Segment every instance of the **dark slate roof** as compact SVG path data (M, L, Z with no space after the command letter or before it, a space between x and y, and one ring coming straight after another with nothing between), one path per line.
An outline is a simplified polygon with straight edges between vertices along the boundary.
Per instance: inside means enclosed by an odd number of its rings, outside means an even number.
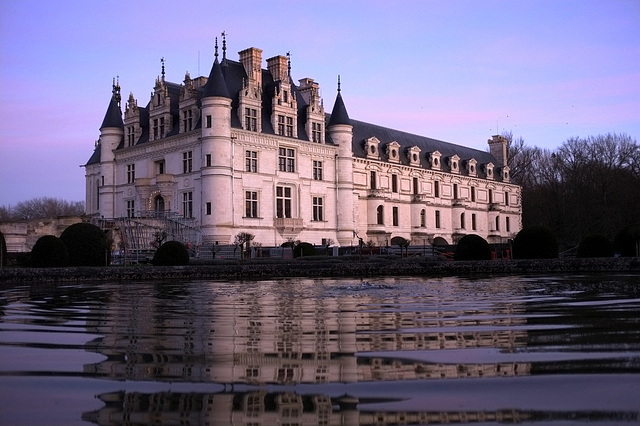
M100 163L101 159L101 153L100 144L96 144L94 151L91 156L90 158L85 165L86 166L93 164L95 164Z
M350 125L351 123L345 106L341 94L339 90L336 99L328 124L328 126L343 124Z
M115 93L112 97L100 129L113 127L117 128L124 129L124 124L122 118L122 113L115 95Z
M498 167L496 159L488 152L434 139L384 127L355 120L350 120L353 127L353 138L352 149L355 157L367 158L365 140L374 136L380 141L379 152L381 160L388 161L386 153L386 145L394 141L399 143L400 164L409 166L409 160L407 156L407 148L415 146L419 147L421 151L421 163L423 167L430 168L428 161L428 154L438 150L442 155L442 160L457 154L463 163L473 158L480 164L492 163ZM450 172L447 161L442 161L441 171ZM482 168L478 167L478 177L484 177Z
M204 87L202 96L203 98L210 97L218 97L231 98L222 72L221 66L216 57L209 76L207 82Z

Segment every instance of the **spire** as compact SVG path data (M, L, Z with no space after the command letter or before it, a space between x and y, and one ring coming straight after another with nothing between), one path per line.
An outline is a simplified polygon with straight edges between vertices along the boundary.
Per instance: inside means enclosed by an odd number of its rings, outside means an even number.
M161 73L162 78L161 76L162 82L166 81L165 80L165 62L163 56L161 59L162 68Z
M215 54L214 54L216 61L218 57L218 40L216 36L215 38Z
M225 79L224 78L220 64L217 57L216 57L209 76L207 82L204 87L203 92L203 98L210 97L221 97L230 98Z
M336 99L329 121L328 126L336 125L341 124L351 125L349 117L343 100L341 94L341 89L340 76L338 76L338 91Z
M225 62L226 60L226 31L223 31L221 34L223 42L223 48L222 46L223 53L223 57L222 61Z
M112 87L112 96L107 110L100 129L107 128L117 128L124 129L124 126L122 118L122 113L120 107L120 91L119 80L117 84L115 78Z
M291 80L291 56L289 51L286 55L288 59L287 68L287 74L289 78L290 82Z

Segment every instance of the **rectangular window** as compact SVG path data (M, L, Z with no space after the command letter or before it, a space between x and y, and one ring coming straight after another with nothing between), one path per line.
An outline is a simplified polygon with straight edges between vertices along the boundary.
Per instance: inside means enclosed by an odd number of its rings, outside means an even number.
M245 171L248 172L253 173L257 173L257 151L253 151L247 150L245 153Z
M128 164L127 167L127 183L132 184L130 183L134 183L135 179L135 164Z
M399 226L399 211L398 207L393 207L392 212L393 227L394 226Z
M397 193L398 191L398 176L394 174L392 174L392 181L391 179L392 187L392 191L393 193Z
M422 209L420 213L420 227L426 227L426 210L424 209Z
M135 127L133 126L129 126L127 132L127 146L133 146L135 142Z
M192 111L190 110L185 110L187 111L183 111L183 132L187 132L192 130Z
M453 196L454 200L457 199L458 199L458 184L455 184L454 182L453 189Z
M500 231L500 223L499 216L496 216L495 223L495 229L496 231Z
M505 221L506 232L510 232L510 219L511 218L507 217L506 216Z
M312 141L317 143L321 143L322 141L322 124L313 122L312 125Z
M183 173L188 173L192 172L192 159L193 161L192 155L192 151L186 151L188 152L183 152Z
M164 174L165 172L165 161L163 160L161 160L156 162L156 174Z
M258 193L255 191L245 191L245 217L250 218L258 218Z
M505 191L504 195L505 203L506 206L509 206L509 193Z
M312 169L313 176L313 180L323 180L323 162L321 161L314 160L313 163L313 171Z
M158 119L154 119L153 122L153 129L154 139L156 139L160 136L158 136L159 131L158 124Z
M206 118L206 128L211 128L212 126L212 117L211 115L207 115Z
M314 197L312 198L313 210L313 221L322 221L324 220L323 211L323 198L321 197Z
M257 110L252 108L245 108L245 129L248 130L253 131L257 131Z
M165 133L164 129L165 121L164 117L161 117L160 120L160 133L159 137L161 138L163 137Z
M278 135L284 135L285 133L285 116L283 115L278 115Z
M435 212L435 226L436 228L440 228L441 227L440 218L440 212L441 211L437 210Z
M279 148L279 170L287 172L295 172L295 153L294 149L286 148Z
M471 220L472 230L476 231L476 214L472 214Z
M419 193L419 183L418 178L414 177L413 180L413 193L414 195L418 195Z
M439 181L434 181L434 197L439 198L440 196L440 190Z
M276 189L276 217L281 218L291 218L291 210L292 204L291 191L291 187L285 187L277 186Z
M205 158L206 160L206 167L211 167L212 163L212 158L211 154L206 154Z
M492 189L489 189L489 203L493 203L493 193Z
M212 204L211 202L207 202L205 206L206 210L206 215L211 215L212 209Z
M471 201L474 202L476 201L476 196L475 187L472 186L470 189L471 191Z
M377 189L376 174L376 172L375 171L371 171L370 174L370 188L373 189Z
M292 117L286 117L286 136L291 137L293 137L294 133L294 121Z
M134 200L127 200L127 217L130 218L134 218L135 216L135 204Z
M183 193L183 216L186 218L192 218L193 216L193 193L191 192L187 192Z

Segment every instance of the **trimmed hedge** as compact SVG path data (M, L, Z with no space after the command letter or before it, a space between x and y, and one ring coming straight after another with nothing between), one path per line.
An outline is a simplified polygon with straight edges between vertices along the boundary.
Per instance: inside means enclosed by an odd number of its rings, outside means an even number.
M513 257L516 259L544 259L557 258L559 253L559 249L556 236L551 229L543 226L531 226L521 230L516 236L513 242Z
M156 252L152 260L152 264L155 266L183 266L189 264L189 254L185 245L177 241L168 241L161 245Z
M64 243L68 252L70 266L104 266L110 264L110 245L107 237L103 231L97 226L87 223L77 223L69 226L61 235L60 238Z
M461 238L458 243L454 255L454 260L491 260L491 250L487 241L478 235L470 234Z
M293 250L293 254L294 258L303 257L314 256L316 255L316 251L315 247L311 244L306 242L301 242L295 246Z
M577 250L576 257L581 258L612 257L614 254L613 246L610 241L602 235L589 235L582 239Z
M614 240L615 251L623 257L633 257L640 256L638 252L640 243L640 222L626 227L619 231Z
M63 267L68 265L69 261L68 252L64 242L59 238L52 235L46 235L39 238L31 251L31 266L39 268L56 267Z

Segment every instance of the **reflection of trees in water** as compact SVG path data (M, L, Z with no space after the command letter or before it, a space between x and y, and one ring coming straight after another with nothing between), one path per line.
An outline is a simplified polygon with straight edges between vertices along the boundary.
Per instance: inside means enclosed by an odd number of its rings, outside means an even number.
M82 414L82 420L100 425L125 424L209 424L213 425L284 424L311 425L364 425L427 424L449 424L547 422L569 421L574 422L632 422L640 420L637 412L616 412L596 410L539 411L533 410L508 409L475 411L471 410L421 410L401 411L391 408L386 410L378 408L382 405L403 401L397 398L359 398L345 394L340 396L317 394L305 395L292 392L269 392L261 390L235 393L186 393L164 392L154 393L122 392L106 393L97 396L106 404L102 409Z

